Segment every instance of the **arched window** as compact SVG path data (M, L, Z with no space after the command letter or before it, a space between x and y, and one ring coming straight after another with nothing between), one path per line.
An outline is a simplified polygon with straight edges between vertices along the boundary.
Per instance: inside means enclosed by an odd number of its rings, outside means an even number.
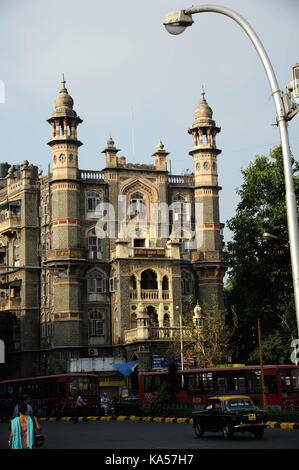
M150 321L150 325L153 327L158 327L159 325L158 315L157 315L155 307L154 307L150 305L147 308L147 312L149 316Z
M130 290L136 290L137 288L137 284L135 275L132 275L130 278Z
M88 276L88 281L87 285L88 293L88 300L91 301L95 301L102 300L102 296L106 291L106 279L100 272L96 271L92 271Z
M186 212L186 202L185 197L181 194L176 194L173 199L174 217L174 221L178 220L179 215L185 214Z
M90 312L89 317L89 335L92 336L104 336L104 315L101 311L97 310Z
M99 210L96 210L101 201L101 197L99 193L95 191L89 191L86 196L86 204L87 218L98 218L100 213Z
M192 292L192 276L188 273L185 271L183 271L181 276L182 294L183 295L190 295Z
M155 272L150 269L147 270L142 272L141 277L141 289L148 290L154 290L158 289L157 276Z
M93 260L102 258L102 239L97 237L96 234L94 227L89 233L88 231L88 258Z
M168 278L165 274L165 276L163 276L162 283L162 290L169 290L169 285Z
M131 216L135 216L139 214L143 215L146 211L146 209L145 200L143 194L137 191L130 196L130 214Z
M19 265L20 255L20 243L18 238L16 238L13 244L13 262L15 266L17 266Z

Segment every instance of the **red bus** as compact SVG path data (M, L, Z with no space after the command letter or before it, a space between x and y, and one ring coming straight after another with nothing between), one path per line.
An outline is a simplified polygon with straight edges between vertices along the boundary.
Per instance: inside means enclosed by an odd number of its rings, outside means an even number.
M210 396L222 393L222 394L241 393L250 396L257 405L262 405L263 399L261 385L261 370L260 366L245 366L243 367L225 367L201 369L190 369L182 371L177 370L176 399L180 402L188 402L192 404L196 407L202 406ZM266 393L267 404L273 408L279 409L286 408L290 409L299 407L299 366L289 365L268 365L264 367L264 378ZM140 374L139 385L139 406L148 405L152 397L160 388L163 382L167 380L167 371L151 372Z
M87 403L85 410L86 415L95 415L98 408L100 396L98 375L93 374L74 373L70 374L64 374L45 376L25 378L13 380L0 381L0 417L11 419L14 407L21 398L25 395L30 395L30 403L33 407L35 413L37 417L66 416L73 416L76 401L76 397L79 393Z

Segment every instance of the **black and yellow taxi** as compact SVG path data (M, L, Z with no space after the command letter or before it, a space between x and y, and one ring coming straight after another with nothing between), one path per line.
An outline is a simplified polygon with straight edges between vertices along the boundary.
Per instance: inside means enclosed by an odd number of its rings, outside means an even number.
M203 410L192 412L193 424L197 437L203 437L204 432L208 431L215 432L222 432L225 439L232 439L234 432L251 432L258 440L263 437L264 430L267 426L267 413L263 410L255 407L250 397L243 395L219 395L221 396L209 397Z

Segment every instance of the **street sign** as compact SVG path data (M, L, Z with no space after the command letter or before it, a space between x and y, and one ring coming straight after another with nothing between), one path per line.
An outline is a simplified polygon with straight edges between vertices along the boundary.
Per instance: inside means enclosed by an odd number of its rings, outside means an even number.
M179 368L181 362L179 356L152 356L152 370L164 370L168 368L168 362L175 362Z

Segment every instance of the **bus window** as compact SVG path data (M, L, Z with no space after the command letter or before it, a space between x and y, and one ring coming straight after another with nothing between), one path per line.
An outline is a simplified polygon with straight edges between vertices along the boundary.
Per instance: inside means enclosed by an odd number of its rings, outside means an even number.
M71 396L75 396L80 394L84 396L94 396L98 394L99 392L98 384L92 380L91 379L90 377L70 377L68 381L69 383L69 395Z
M299 392L299 370L297 369L291 369L292 383L292 387L293 391Z
M59 382L58 385L58 395L61 396L65 396L66 392L66 386L65 382Z
M236 391L242 393L246 393L247 391L246 381L246 377L234 377L233 382L234 391Z
M187 385L189 394L190 393L200 393L201 389L201 374L199 373L189 373L188 376L188 383Z
M268 393L277 393L277 389L276 376L274 375L265 375L264 378L264 383L267 388Z
M216 380L217 386L217 391L221 392L225 392L226 390L226 379L222 377L218 377Z
M286 393L294 391L299 391L299 377L298 379L299 374L299 370L297 369L286 369L284 370L280 370L281 383L282 387L282 393Z
M292 391L292 381L290 372L292 371L288 370L280 370L281 381L282 391L283 393L287 393Z
M202 388L204 392L210 392L214 391L213 376L214 375L210 372L206 373L202 373Z

